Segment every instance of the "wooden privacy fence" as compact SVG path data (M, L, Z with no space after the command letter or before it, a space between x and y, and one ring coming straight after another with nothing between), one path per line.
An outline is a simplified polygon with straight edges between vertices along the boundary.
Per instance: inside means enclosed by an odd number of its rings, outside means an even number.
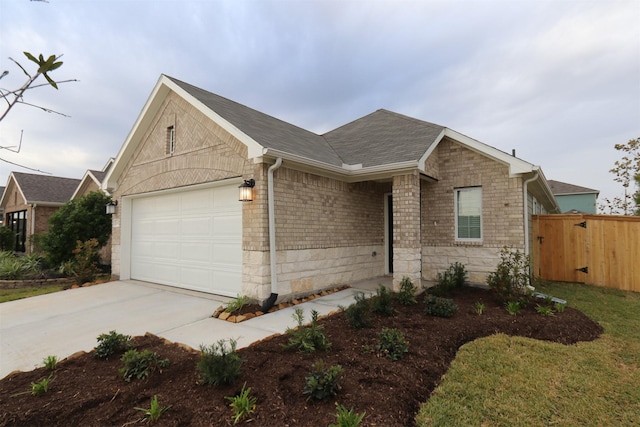
M576 282L640 292L640 217L603 215L571 214L569 215L534 215L532 222L532 256L535 275L544 279L558 281Z

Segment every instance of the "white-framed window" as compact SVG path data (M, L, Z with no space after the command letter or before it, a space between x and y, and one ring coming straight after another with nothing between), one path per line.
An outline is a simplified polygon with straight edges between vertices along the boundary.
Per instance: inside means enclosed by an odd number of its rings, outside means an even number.
M175 127L170 125L167 129L167 137L166 150L166 154L173 154L175 150Z
M477 242L482 241L482 187L468 187L464 188L455 189L454 193L455 197L455 225L456 241L464 241Z

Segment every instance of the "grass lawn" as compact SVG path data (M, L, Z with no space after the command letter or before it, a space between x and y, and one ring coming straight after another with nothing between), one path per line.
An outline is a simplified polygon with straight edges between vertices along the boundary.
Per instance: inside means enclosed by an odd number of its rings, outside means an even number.
M544 426L548 425L571 426L640 426L640 294L586 285L563 283L545 283L537 286L537 290L567 300L569 306L579 309L604 327L605 333L596 341L567 346L524 338L496 335L471 342L461 348L445 377L416 417L417 426Z
M34 287L29 287L14 289L0 289L0 303L34 296L57 292L62 290L70 284L68 283L64 283L62 284L58 284L46 285Z

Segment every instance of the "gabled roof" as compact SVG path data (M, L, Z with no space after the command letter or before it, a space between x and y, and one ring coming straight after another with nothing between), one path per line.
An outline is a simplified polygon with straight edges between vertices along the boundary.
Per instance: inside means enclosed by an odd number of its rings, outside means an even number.
M563 182L552 180L548 180L549 185L554 195L567 195L590 194L599 194L599 190L592 189L571 184Z
M70 199L74 199L80 195L84 194L86 188L93 182L100 188L103 181L108 171L87 170L87 171L79 183L72 195Z
M18 172L11 172L8 183L13 180L24 199L27 204L61 205L69 201L81 180L76 179ZM0 204L4 205L4 194Z
M417 169L424 173L426 160L446 136L468 148L508 166L510 175L532 174L539 171L539 167L461 134L448 128L385 110L380 110L342 126L323 135L319 135L171 77L161 75L102 184L104 189L113 190L130 157L142 140L144 133L170 92L175 93L247 146L249 158L266 157L280 157L290 163L351 182L389 177L395 174Z

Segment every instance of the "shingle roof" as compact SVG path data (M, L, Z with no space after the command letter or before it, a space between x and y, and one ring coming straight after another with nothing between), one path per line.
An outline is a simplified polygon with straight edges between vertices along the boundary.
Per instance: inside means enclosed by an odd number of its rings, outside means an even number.
M79 179L65 178L52 176L14 172L12 173L24 196L27 203L41 202L56 203L64 204L69 201L80 181Z
M263 113L171 77L167 77L205 105L265 148L270 148L292 154L338 166L342 166L342 161L338 155L322 136L316 134Z
M102 182L107 173L106 171L90 170L88 171L100 182Z
M599 190L592 189L571 184L563 182L552 180L548 180L549 186L554 195L584 194L598 194Z
M323 135L331 146L335 149L346 164L361 164L365 167L418 160L435 141L442 131L444 127L385 110L381 109L375 112L340 127Z

